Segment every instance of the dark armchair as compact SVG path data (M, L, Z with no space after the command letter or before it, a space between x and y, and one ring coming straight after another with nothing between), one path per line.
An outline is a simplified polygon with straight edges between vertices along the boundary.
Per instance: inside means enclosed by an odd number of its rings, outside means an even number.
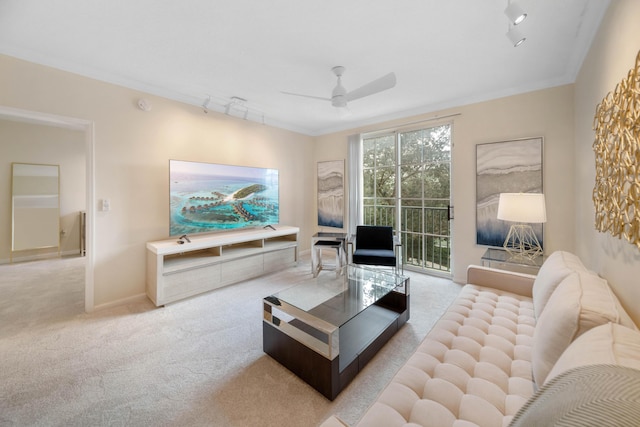
M355 247L352 257L353 263L358 264L386 266L396 267L396 257L394 249L394 239L392 226L365 226L357 226L356 232Z

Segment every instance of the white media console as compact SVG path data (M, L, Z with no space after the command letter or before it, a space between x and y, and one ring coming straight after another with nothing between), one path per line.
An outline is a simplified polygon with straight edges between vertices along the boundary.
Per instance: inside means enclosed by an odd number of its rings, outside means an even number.
M159 306L270 272L277 271L296 264L298 260L298 227L276 226L275 230L269 229L248 229L214 234L189 236L190 242L179 244L177 238L147 243L147 281L146 288L147 294L157 307Z

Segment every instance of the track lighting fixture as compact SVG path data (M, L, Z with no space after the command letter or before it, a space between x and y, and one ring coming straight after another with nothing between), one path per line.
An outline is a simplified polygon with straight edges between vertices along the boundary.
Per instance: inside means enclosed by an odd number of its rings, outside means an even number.
M511 24L517 25L524 21L527 17L527 13L520 7L518 3L514 2L512 3L510 2L504 12L509 19Z
M509 30L506 34L514 48L517 47L523 43L526 39L526 38L517 27L513 27L509 29Z
M247 100L241 97L232 96L230 102L225 105L225 114L228 115L233 111L239 112L245 120L248 118L249 109L246 104L247 104Z
M205 95L206 97L201 105L201 107L206 115L209 111L222 112L226 115L250 121L265 123L264 113L249 106L247 100L237 96L233 96L229 98L224 98L213 95Z
M517 2L511 2L511 0L507 0L507 6L504 12L509 19L508 28L506 35L513 47L519 47L526 39L526 38L517 26L524 21L527 15Z

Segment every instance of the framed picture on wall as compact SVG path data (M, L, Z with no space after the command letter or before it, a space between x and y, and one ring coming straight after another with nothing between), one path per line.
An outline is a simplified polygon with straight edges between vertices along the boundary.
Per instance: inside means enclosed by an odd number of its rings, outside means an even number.
M330 227L343 228L344 224L344 160L332 161L318 162L317 174L318 214L318 225Z
M543 193L543 137L531 138L481 144L476 144L476 240L478 245L497 247L502 247L508 233L511 223L497 219L498 203L500 193ZM542 248L543 246L543 234L542 224L531 224Z

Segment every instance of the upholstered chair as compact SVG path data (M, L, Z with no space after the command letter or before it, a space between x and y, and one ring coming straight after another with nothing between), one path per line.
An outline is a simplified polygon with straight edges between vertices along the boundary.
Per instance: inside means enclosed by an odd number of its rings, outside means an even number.
M358 264L386 266L396 267L396 255L394 251L394 240L392 227L388 226L373 226L359 225L356 230L355 249L352 257L353 263Z

